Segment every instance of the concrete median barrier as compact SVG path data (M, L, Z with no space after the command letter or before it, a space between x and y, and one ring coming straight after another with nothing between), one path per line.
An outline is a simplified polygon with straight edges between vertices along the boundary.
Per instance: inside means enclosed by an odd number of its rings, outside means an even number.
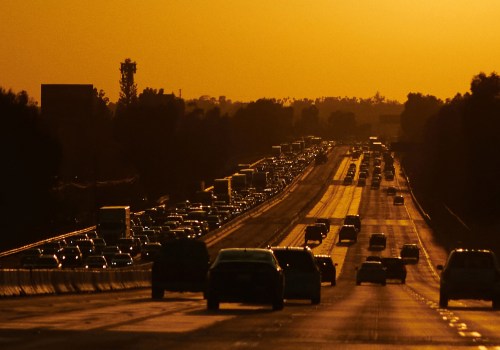
M0 297L31 295L72 293L87 292L107 291L150 287L151 274L150 265L146 267L121 268L102 270L72 269L74 270L26 269L10 269L0 270Z

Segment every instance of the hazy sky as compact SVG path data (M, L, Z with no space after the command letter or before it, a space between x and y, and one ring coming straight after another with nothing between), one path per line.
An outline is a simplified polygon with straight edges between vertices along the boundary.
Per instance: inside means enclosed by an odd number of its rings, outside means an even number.
M378 91L386 97L404 102L409 92L420 92L444 98L468 91L472 77L482 71L488 74L500 70L500 1L496 0L255 0L154 0L127 1L109 0L0 0L0 87L16 91L25 90L39 102L42 83L90 83L106 92L112 101L116 101L119 93L120 63L127 57L137 62L136 80L139 92L146 87L161 88L188 98L224 95L233 100L248 101L264 97L315 98L325 96L371 97Z

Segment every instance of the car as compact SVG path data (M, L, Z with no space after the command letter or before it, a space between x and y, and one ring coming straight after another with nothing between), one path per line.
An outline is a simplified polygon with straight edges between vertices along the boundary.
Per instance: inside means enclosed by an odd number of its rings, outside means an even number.
M381 261L364 261L361 265L357 270L356 277L356 284L359 285L364 282L379 283L383 286L387 285L386 284L386 270Z
M148 261L153 261L159 256L161 248L162 247L160 243L150 243L143 245L143 246L141 250L141 260Z
M99 269L103 269L108 268L108 264L106 258L102 255L91 255L86 258L84 263L84 267L87 269L94 268Z
M338 241L339 243L346 240L351 241L357 242L357 238L358 232L355 227L354 225L343 225L340 230L338 236Z
M62 265L59 260L55 254L42 254L35 260L32 266L33 269L59 269L63 266Z
M98 254L102 254L102 252L104 248L106 245L106 243L104 239L99 237L93 239L95 253Z
M331 222L330 218L317 218L315 222L317 223L321 223L325 224L327 231L328 234L330 232L330 228Z
M31 268L36 260L39 258L43 251L39 248L29 248L31 249L24 250L21 255L20 262L21 267L24 268Z
M59 256L60 260L62 264L62 267L78 267L82 265L83 263L83 256L81 251L79 247L77 246L67 246L62 249L62 250Z
M319 254L315 254L314 256L317 264L320 270L321 276L321 282L330 282L331 286L336 286L336 268L337 264L333 262L332 257L329 255Z
M382 257L375 255L370 255L365 258L365 261L373 261L382 262Z
M77 239L74 244L79 247L80 250L84 258L88 256L96 254L95 253L95 247L92 239Z
M385 180L389 181L393 181L394 179L394 175L393 171L389 170L385 171L384 174Z
M361 231L361 218L359 214L348 214L344 219L344 225L354 225L358 233L359 232Z
M359 178L357 184L358 187L362 187L366 186L366 178Z
M401 195L395 195L393 199L393 205L404 205L404 197Z
M116 253L111 260L111 267L125 267L132 266L133 264L133 259L131 255L132 254L126 253Z
M127 237L129 238L120 238L117 243L118 247L120 248L121 252L128 253L132 256L136 255L140 252L140 248L137 241L132 237Z
M401 257L382 257L381 261L383 265L386 269L386 279L395 279L400 280L402 284L405 284L407 273L406 267L404 262Z
M269 249L253 248L228 248L220 250L215 260L208 273L207 302L207 310L218 310L221 302L266 303L270 303L273 310L282 310L284 306L284 273L272 251Z
M386 237L385 233L373 233L370 235L369 242L369 249L372 250L382 250L386 248L387 237Z
M206 220L209 226L210 231L211 230L214 230L219 228L221 227L223 223L221 218L220 215L216 214L212 214L207 216L205 220Z
M323 228L315 225L307 225L305 229L305 245L307 245L309 241L316 241L320 243L318 244L321 244L323 240L323 233L325 229L326 231L326 227Z
M374 179L372 179L371 185L371 189L379 189L380 187L380 182L381 184L380 180Z
M403 244L400 251L400 255L403 260L407 263L414 262L418 263L419 259L419 254L420 250L417 244L413 244L407 243L408 244Z
M111 263L111 261L115 254L122 253L119 247L115 245L110 245L112 246L107 246L103 248L102 253L102 254L106 259L109 266Z
M182 292L206 292L207 275L210 264L210 259L208 249L205 242L186 238L176 238L168 240L163 243L159 255L152 265L151 282L151 295L153 299L160 299L164 297L165 291Z
M42 254L50 255L54 255L58 256L62 249L62 246L60 242L59 241L55 241L53 242L47 242L43 244L41 250L42 250Z
M352 185L353 181L353 177L351 176L346 176L343 181L343 185L347 186L348 185Z
M493 251L486 249L455 249L450 252L445 265L438 265L437 268L441 271L439 303L440 308L447 308L449 300L468 299L491 300L493 309L500 309L500 269L498 261Z
M312 304L319 304L321 300L321 274L319 268L316 263L312 250L308 247L270 247L284 272L285 280L284 299L310 299Z
M386 191L388 196L392 196L396 195L397 192L396 187L392 186L389 186Z

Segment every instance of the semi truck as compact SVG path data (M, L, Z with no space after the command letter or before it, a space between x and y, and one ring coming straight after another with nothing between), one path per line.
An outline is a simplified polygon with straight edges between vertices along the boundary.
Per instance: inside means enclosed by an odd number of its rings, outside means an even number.
M217 196L217 200L226 202L228 204L232 203L231 202L232 187L231 186L231 178L224 178L222 179L215 179L214 182L214 194Z
M99 209L97 228L99 236L105 240L107 245L116 245L120 238L127 238L131 236L131 227L130 206L104 206Z

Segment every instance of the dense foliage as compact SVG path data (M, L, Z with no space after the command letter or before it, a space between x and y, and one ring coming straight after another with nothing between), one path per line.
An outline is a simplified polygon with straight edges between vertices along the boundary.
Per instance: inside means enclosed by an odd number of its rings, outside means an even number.
M469 94L459 95L443 103L434 97L410 94L401 118L404 135L407 139L418 143L413 152L408 154L405 159L406 167L414 183L427 198L447 206L468 222L472 223L486 221L491 225L499 224L500 206L497 201L500 196L500 158L497 153L500 148L500 77L495 73L488 75L481 73L473 78Z

